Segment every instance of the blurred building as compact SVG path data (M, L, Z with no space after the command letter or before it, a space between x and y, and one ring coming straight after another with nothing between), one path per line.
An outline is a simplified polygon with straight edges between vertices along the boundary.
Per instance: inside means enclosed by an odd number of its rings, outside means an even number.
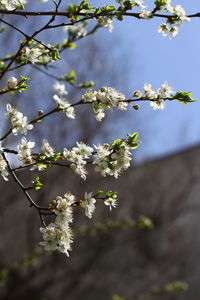
M74 246L69 258L59 253L36 255L35 261L31 261L25 254L32 253L41 238L39 233L40 221L36 211L29 207L24 196L15 183L0 181L1 198L0 223L1 238L0 247L0 262L1 270L7 270L8 274L3 279L1 271L0 299L67 300L105 300L112 299L112 295L117 294L127 299L165 299L198 300L200 296L200 287L199 283L200 271L199 255L200 251L200 166L200 146L131 168L117 180L110 178L104 178L96 174L89 175L86 183L75 175L58 168L52 168L41 174L41 180L47 183L46 189L36 193L36 199L39 204L49 203L56 195L61 195L68 190L80 196L86 192L95 191L101 189L118 191L120 200L118 207L110 212L102 203L98 203L94 219L88 220L81 209L76 210L74 228L82 230L82 234L77 235ZM168 283L181 280L189 283L188 291L181 293L163 291L163 287ZM142 215L151 219L154 224L153 228L146 223ZM27 183L30 179L26 176L19 174Z

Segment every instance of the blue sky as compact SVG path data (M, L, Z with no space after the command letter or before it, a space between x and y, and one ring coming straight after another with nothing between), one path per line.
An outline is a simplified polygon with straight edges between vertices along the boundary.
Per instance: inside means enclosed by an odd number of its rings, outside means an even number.
M112 34L118 38L118 42L119 52L124 54L124 59L129 61L130 69L128 72L128 87L127 95L131 96L134 89L141 89L145 82L152 83L153 87L158 88L163 81L168 81L175 91L180 90L193 92L193 98L200 99L200 36L199 32L200 24L200 18L194 18L189 22L185 22L176 38L170 39L161 35L157 31L157 27L165 20L159 19L147 20L138 20L133 18L127 17L124 22L115 22L115 29ZM142 126L141 131L141 124L137 125L141 133L141 138L144 138L145 142L138 153L138 160L144 160L149 159L159 156L163 156L167 154L181 150L200 143L200 119L199 115L200 107L200 101L186 106L179 103L167 103L166 109L162 111L152 111L147 103L142 104L139 112L132 112L137 115L137 118L141 118ZM194 0L190 1L186 0L174 0L171 5L181 4L185 9L188 14L200 12L200 0ZM119 133L123 134L128 128L119 125ZM98 3L106 4L108 1L98 1ZM124 63L121 59L118 63ZM130 121L127 126L131 126ZM95 4L96 1L90 1ZM114 3L113 0L108 3ZM154 1L145 1L151 3Z

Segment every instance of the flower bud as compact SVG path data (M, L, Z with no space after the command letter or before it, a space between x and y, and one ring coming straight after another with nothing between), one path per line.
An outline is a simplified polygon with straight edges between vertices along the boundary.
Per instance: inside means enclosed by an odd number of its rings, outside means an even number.
M13 77L11 77L8 79L8 83L7 81L8 88L13 89L15 89L17 87L18 83L18 82L17 78Z
M133 105L133 107L136 111L137 110L139 109L139 105Z
M141 92L137 90L137 91L134 92L133 97L141 98L142 97L142 93Z
M43 115L44 111L42 110L38 110L37 112L38 116L39 116Z

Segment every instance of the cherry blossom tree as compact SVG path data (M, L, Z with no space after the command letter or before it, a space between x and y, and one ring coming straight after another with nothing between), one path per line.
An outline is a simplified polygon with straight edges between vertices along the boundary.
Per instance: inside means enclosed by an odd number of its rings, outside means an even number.
M73 147L66 147L60 151L50 145L49 141L44 138L41 145L29 138L29 134L44 124L46 119L55 114L63 114L72 121L77 117L77 107L90 106L97 122L102 122L108 113L112 113L115 108L122 112L129 109L138 110L140 101L149 103L153 110L161 110L165 108L167 101L178 101L184 105L195 101L189 91L174 91L166 80L157 90L149 83L145 83L141 90L135 90L127 99L123 92L119 92L117 87L104 86L96 90L94 82L90 81L78 82L74 71L56 76L48 71L48 66L59 64L62 52L74 48L76 42L93 34L98 34L99 29L103 27L111 32L114 30L113 20L123 21L123 19L128 17L151 21L154 18L160 18L164 22L159 25L158 30L164 37L175 38L183 24L192 18L200 16L200 14L187 15L183 7L179 5L173 5L170 0L158 0L152 1L153 9L149 9L144 0L116 0L114 4L102 6L91 5L90 1L84 0L77 5L67 4L63 0L53 1L54 10L45 10L45 4L49 0L39 0L44 3L44 11L28 10L29 4L27 0L0 0L0 10L1 34L6 36L6 28L10 28L20 37L13 53L7 53L0 61L0 77L2 84L0 95L23 95L24 107L27 102L25 90L29 89L29 78L23 76L23 66L32 65L36 70L54 78L56 83L52 86L54 93L53 98L54 104L52 108L33 112L34 117L29 120L19 108L8 103L5 108L4 123L9 122L9 129L2 133L0 153L0 173L2 178L7 181L12 178L23 192L25 198L38 215L42 224L40 229L42 236L42 240L39 244L46 250L56 250L69 256L73 239L73 213L77 206L81 207L88 218L92 218L98 201L102 201L111 210L117 207L117 192L108 190L86 191L80 200L75 195L68 191L63 195L59 195L54 199L49 199L50 203L45 206L40 206L37 201L37 197L32 196L32 192L40 190L44 184L40 181L39 174L50 166L56 166L68 168L83 180L87 180L88 166L94 166L95 171L104 177L111 176L117 179L120 175L130 167L132 158L132 151L138 147L140 143L138 131L111 142L94 145L89 145L78 140ZM63 40L56 44L46 43L41 39L41 35L57 29L63 30L68 33L68 38ZM18 172L24 170L37 171L38 175L33 178L29 186L25 186L18 176ZM70 84L74 89L79 88L84 90L79 100L70 98L66 89L66 84ZM24 19L23 31L9 19L9 15ZM36 27L30 35L26 30L31 18L34 18ZM17 138L17 145L13 150L12 137ZM44 17L44 24L37 26L37 20ZM17 69L21 75L17 78L12 74Z

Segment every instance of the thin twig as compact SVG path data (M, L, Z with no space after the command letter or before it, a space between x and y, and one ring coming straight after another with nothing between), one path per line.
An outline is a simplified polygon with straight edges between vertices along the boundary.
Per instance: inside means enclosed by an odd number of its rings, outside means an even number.
M6 10L0 10L0 14L10 15L29 16L39 16L37 17L44 16L64 16L69 18L73 16L84 16L92 18L100 16L100 15L113 17L118 15L123 16L129 16L143 19L139 16L141 14L139 13L135 13L118 11L113 13L114 12L107 12L103 11L100 13L95 13L73 12L74 13L69 12L51 11L41 11L37 12L31 11L22 11L16 10L12 11ZM153 16L161 18L172 18L175 16L173 15L169 15L157 13L156 12ZM198 12L187 16L190 18L200 17L200 12Z

